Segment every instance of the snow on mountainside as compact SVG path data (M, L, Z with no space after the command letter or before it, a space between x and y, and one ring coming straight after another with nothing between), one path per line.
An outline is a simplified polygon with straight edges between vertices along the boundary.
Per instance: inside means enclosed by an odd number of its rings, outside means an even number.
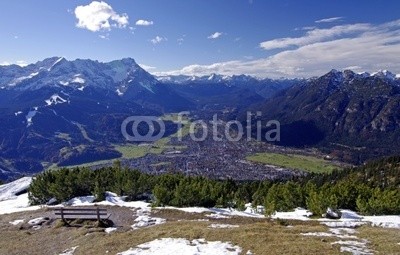
M375 73L372 73L371 76L379 77L382 78L390 80L395 80L399 75L394 74L387 70L381 70Z
M114 90L122 83L126 85L132 85L143 86L150 91L157 81L154 77L142 69L133 59L129 58L114 61L107 63L102 63L97 61L76 59L78 60L69 61L62 57L52 57L24 67L6 66L0 67L0 87L4 87L4 89L29 90L35 90L44 87L52 87L67 86L77 89L82 88L82 85ZM136 82L129 82L127 80Z
M199 76L175 75L160 75L155 77L162 82L176 84L201 83L235 83L240 82L242 83L260 81L269 81L276 80L274 81L295 80L304 80L302 79L284 79L286 78L277 79L261 78L248 75L235 75L229 76L212 73L211 75ZM392 81L396 80L400 80L400 74L395 74L387 70L380 70L376 72L371 73L365 72L356 73L350 70L346 70L340 71L332 68L331 72L337 74L337 81L340 82L349 74L352 74L352 76L360 78L375 77ZM315 79L319 77L313 77L309 79Z
M376 72L370 73L366 72L362 72L356 73L350 70L347 70L339 71L333 68L330 72L323 76L329 75L330 77L334 77L334 80L339 83L340 83L354 79L376 78L378 78L384 81L391 82L400 82L400 74L394 74L391 72L387 70L380 70ZM318 77L312 77L311 80L320 78Z
M47 103L48 106L55 104L54 105L58 104L65 103L68 101L64 99L57 94L55 94L53 95L48 99L44 101Z
M243 82L247 82L263 80L256 77L251 76L247 75L235 75L231 76L221 75L213 73L214 74L203 76L188 76L184 75L170 76L169 75L163 76L156 76L157 79L162 82L169 83L177 84L196 83L224 83Z

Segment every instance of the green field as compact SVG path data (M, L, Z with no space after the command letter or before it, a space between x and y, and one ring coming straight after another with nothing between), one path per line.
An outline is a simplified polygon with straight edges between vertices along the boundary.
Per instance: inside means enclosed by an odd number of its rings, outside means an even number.
M275 153L258 153L247 157L247 160L259 163L268 164L288 168L296 169L305 171L310 172L319 173L323 173L330 172L335 169L341 168L337 166L328 161L315 157L309 156L290 154L287 155Z
M179 132L178 130L176 133L168 137L164 137L158 140L153 143L146 145L141 145L141 146L134 144L118 145L114 145L115 149L122 154L122 158L129 159L133 159L142 157L148 154L160 154L167 150L183 150L187 149L187 146L175 146L169 145L171 137L177 137ZM190 120L186 117L181 118L189 122L189 123L183 126L181 131L183 137L189 134ZM169 114L162 117L163 120L178 121L178 114Z
M179 130L175 133L167 137L164 137L152 143L139 145L135 144L125 143L127 144L114 144L114 149L121 153L122 157L111 160L103 160L77 165L67 167L88 166L92 166L100 164L104 164L120 159L134 159L146 156L148 154L160 154L166 151L171 150L176 150L181 151L187 149L187 146L181 145L178 146L169 144L172 137L178 137L180 131L183 137L187 136L190 132L190 125L191 121L185 114L181 119L187 124L183 125L182 130ZM162 120L169 121L178 122L179 118L177 113L170 113L172 114L167 114L161 117ZM44 168L49 169L55 168L58 166L55 164L51 164L47 162L43 162ZM69 136L66 134L60 133L56 136L68 140Z
M123 158L131 159L138 158L145 156L149 151L149 147L151 147L151 145L145 146L140 146L132 144L133 145L115 145L115 150L119 151L122 155L122 159Z

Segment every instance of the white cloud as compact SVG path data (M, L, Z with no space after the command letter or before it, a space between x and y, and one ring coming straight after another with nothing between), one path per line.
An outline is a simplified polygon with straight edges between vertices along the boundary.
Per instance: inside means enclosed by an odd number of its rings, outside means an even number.
M318 28L314 26L305 26L303 27L298 27L293 30L297 31L302 30L308 31L306 30L312 30Z
M222 36L224 34L221 32L216 32L207 37L209 39L216 39Z
M107 33L108 34L100 35L99 34L99 38L107 40L109 40L109 34Z
M18 65L22 67L26 66L29 64L24 60L18 60L17 62L16 60L16 65Z
M343 19L343 17L331 17L333 18L328 18L317 20L316 19L315 23L328 23L338 21Z
M157 36L149 41L151 42L151 43L155 45L160 43L164 41L167 41L167 38L159 36Z
M395 73L400 74L400 63L397 58L400 54L400 19L390 22L378 25L370 24L353 24L341 26L337 26L327 29L315 29L306 33L303 37L286 39L275 39L276 44L268 48L286 48L290 46L295 47L292 49L287 49L266 58L251 60L238 60L216 63L209 65L191 65L178 70L158 74L168 74L205 75L213 73L218 73L226 75L241 74L248 74L263 77L269 77L273 78L286 77L292 78L297 77L305 77L318 76L323 74L334 68L339 70L348 68L358 71L362 71L373 72L382 69L387 69Z
M151 21L140 19L141 20L137 20L135 24L138 26L148 26L153 25L153 21Z
M140 67L147 71L153 70L158 68L151 66L143 64L138 64Z
M348 36L355 33L365 32L371 29L371 24L358 23L360 24L355 24L336 26L330 28L324 29L320 29L316 28L308 31L304 36L300 37L292 37L282 38L265 41L260 43L260 47L266 50L287 48L292 46L296 46L298 47L314 43L328 41L336 37L341 37Z
M14 65L12 64L18 65L22 67L24 67L28 65L29 64L25 61L23 60L19 60L15 62L4 61L0 63L0 66L5 66Z
M111 30L111 27L115 27L122 28L126 27L129 23L129 18L127 14L118 14L114 11L112 7L105 2L94 1L88 5L84 5L76 7L75 11L75 15L78 20L76 26L80 28L87 29L94 32Z

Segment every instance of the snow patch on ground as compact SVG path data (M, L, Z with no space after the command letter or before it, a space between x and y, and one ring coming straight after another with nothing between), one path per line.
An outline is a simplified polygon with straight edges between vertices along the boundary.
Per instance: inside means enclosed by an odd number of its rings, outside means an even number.
M165 219L154 217L150 217L151 208L141 208L136 211L136 214L137 218L133 221L137 222L131 226L133 230L141 228L148 227L165 223L166 221Z
M108 233L110 233L117 230L117 228L115 227L107 227L109 228L105 228L105 232Z
M11 225L17 225L24 222L24 219L18 219L20 220L16 220L9 222Z
M222 242L220 241L208 242L203 239L197 239L190 241L186 239L180 238L165 238L161 239L157 239L150 242L138 245L137 248L132 248L124 252L118 253L118 255L152 255L156 254L171 255L181 254L190 255L236 255L240 254L242 250L239 246L235 246L230 243Z
M61 253L58 255L73 255L75 251L78 247L79 246L74 246L76 247L73 247L69 249L65 250Z
M366 222L356 221L322 221L321 224L325 225L332 228L355 228L360 226L366 224Z
M368 240L364 239L360 239L354 235L349 235L349 232L353 234L358 233L353 229L347 229L343 228L339 229L329 229L329 232L318 232L300 233L304 236L327 237L331 237L338 238L341 240L330 243L335 246L336 244L340 246L340 252L346 252L357 255L365 254L365 255L369 254L373 254L371 250L367 248Z
M240 211L235 209L229 208L212 208L211 210L212 212L226 215L231 216L245 217L258 218L264 218L266 217L262 214L255 212L251 212L247 209L244 211Z
M95 200L95 196L83 196L79 197L73 198L66 203L67 205L72 206L87 206L94 205L93 201Z
M331 228L329 231L334 234L338 235L349 234L354 234L358 232L354 229L350 228Z
M336 242L331 243L334 244L339 244L340 246L340 251L343 252L347 252L356 255L368 255L373 254L371 250L365 247L367 243L364 241L338 241Z
M40 206L29 206L29 200L28 195L27 193L17 196L17 198L8 200L0 201L0 215L3 214L25 211L37 210L41 208Z
M38 217L40 218L36 218L28 221L28 224L31 225L36 226L34 225L39 225L47 221L44 217Z
M326 237L334 237L342 239L358 239L358 237L353 235L341 234L337 234L330 232L309 232L307 233L301 233L301 235L306 236Z
M209 214L204 216L215 219L223 219L232 218L229 216L215 213L213 214Z
M348 210L341 210L342 214L341 219L335 220L319 219L323 225L329 226L329 232L302 233L301 235L305 236L332 237L337 238L340 240L330 243L333 245L340 245L340 252L345 252L353 254L362 255L373 254L371 250L367 248L368 240L364 239L360 239L355 235L358 233L355 228L356 228L367 223L363 217L352 211Z
M332 228L355 228L367 224L377 227L392 228L396 228L400 229L400 215L369 216L362 216L353 211L344 209L340 210L342 214L341 218L337 220L332 220L324 218L316 219L323 224ZM313 215L309 211L301 208L297 208L292 212L274 212L276 213L270 217L273 218L278 219L297 220L304 220L302 221L311 220L309 216Z
M28 224L31 225L33 230L39 230L41 228L42 224L48 221L49 219L50 218L40 217L38 218L36 218L28 221Z
M264 218L266 217L262 214L258 213L254 210L250 210L248 207L245 211L240 211L233 208L213 208L195 207L181 208L168 206L166 207L159 207L156 209L173 209L182 211L190 213L203 213L207 212L212 213L209 215L220 215L214 217L218 217L222 218L224 216L231 217L236 216L243 217Z
M307 221L311 219L309 218L312 214L311 212L305 209L301 208L297 208L292 212L275 212L271 217L271 218L276 219L281 219L296 220Z
M106 200L104 201L94 203L95 197L96 196L85 196L77 197L72 199L65 203L69 206L93 206L97 205L110 206L121 206L131 208L135 208L146 209L150 210L150 203L142 201L136 201L126 202L125 199L127 197L121 197L114 193L110 192L106 192Z
M208 227L211 228L221 229L225 229L228 228L226 229L235 228L239 228L239 225L225 224L212 224Z
M159 207L156 209L170 209L177 210L189 213L199 213L210 212L211 210L212 209L201 207L183 207L181 208L177 207L168 206L164 207Z
M152 217L145 215L141 216L139 216L133 221L137 222L131 226L133 230L141 228L148 227L165 223L166 221L165 219L154 217Z
M372 226L378 227L389 228L395 228L400 229L400 216L396 216L365 216L363 219L363 221L370 222Z

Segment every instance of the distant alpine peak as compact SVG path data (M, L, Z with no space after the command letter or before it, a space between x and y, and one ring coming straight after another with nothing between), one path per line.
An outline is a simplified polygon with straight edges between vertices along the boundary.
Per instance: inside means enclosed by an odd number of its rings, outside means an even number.
M37 71L48 70L46 71L51 71L52 68L56 65L62 61L67 60L63 57L50 57L52 58L47 58L41 61L39 61L34 64L28 65L30 66L37 69Z
M257 80L261 80L262 79L248 75L243 74L239 75L225 75L214 73L209 74L211 75L198 76L180 75L166 75L156 76L157 79L162 82L168 82L178 84L183 84L192 82L197 83L222 83L241 82L245 82Z
M394 74L391 72L387 70L378 70L380 71L371 74L371 76L382 78L385 78L390 80L394 80L400 76L395 74Z
M69 87L80 90L83 90L83 85L91 87L98 87L115 91L122 84L127 87L130 86L141 86L148 90L158 82L154 77L139 66L133 58L126 58L107 62L103 62L87 59L78 59L70 61L62 57L51 57L24 67L16 68L13 66L6 66L1 68L0 87L4 88L20 90L35 90L44 87Z
M365 72L356 73L351 70L347 70L339 71L335 69L332 69L331 71L321 77L326 77L331 78L338 82L346 81L351 80L355 78L363 78L374 77L390 81L398 81L400 77L399 73L397 75L387 70L380 70L376 72L371 73Z
M331 71L321 77L322 78L326 78L336 83L342 83L345 79L346 78L354 74L352 71L349 72L346 70L342 72L335 69L332 69Z

